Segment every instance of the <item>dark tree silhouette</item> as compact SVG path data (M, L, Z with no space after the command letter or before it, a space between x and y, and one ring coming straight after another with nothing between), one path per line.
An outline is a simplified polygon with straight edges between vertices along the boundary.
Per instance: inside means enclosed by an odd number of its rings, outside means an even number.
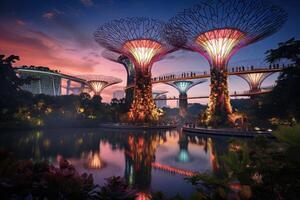
M20 89L19 87L24 83L16 74L12 66L18 59L19 61L19 57L14 55L11 55L5 58L5 55L0 55L0 82L1 86L0 95L11 95L16 94L16 92Z
M266 60L270 63L275 63L273 62L279 61L283 59L287 59L290 60L299 67L300 65L300 42L299 40L295 40L295 38L292 38L285 42L283 42L278 44L278 48L269 50L266 52L267 56Z
M278 48L270 50L266 52L267 56L266 60L271 63L286 59L291 61L295 67L291 67L287 68L282 72L278 78L277 83L272 92L268 95L262 100L263 104L262 108L258 110L261 115L265 115L267 112L267 116L276 116L280 118L292 120L300 120L300 82L300 41L293 38L285 42L279 44Z

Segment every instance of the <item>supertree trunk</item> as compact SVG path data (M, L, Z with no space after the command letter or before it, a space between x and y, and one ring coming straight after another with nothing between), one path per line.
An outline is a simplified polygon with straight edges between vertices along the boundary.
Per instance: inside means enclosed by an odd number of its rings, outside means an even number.
M213 67L211 70L211 91L209 99L209 104L207 109L203 117L203 121L206 125L210 125L217 126L228 124L229 121L230 123L230 116L232 113L232 108L230 102L230 97L228 89L227 75L227 70L223 68Z
M130 61L129 59L123 59L122 63L124 66L126 70L127 74L127 86L134 84L134 66ZM131 105L133 101L134 93L134 88L132 87L125 89L125 99L126 111L128 112L130 109Z
M179 114L181 117L185 117L187 113L188 102L187 99L187 94L185 93L180 93L179 98Z
M152 92L151 73L149 72L145 72L141 70L137 70L136 73L135 80L134 95L130 110L129 109L128 115L129 121L136 122L149 122L158 121L160 114L158 110L152 97Z
M125 95L125 99L126 111L129 111L132 103L133 102L134 92L134 88L132 87L127 89L126 88Z

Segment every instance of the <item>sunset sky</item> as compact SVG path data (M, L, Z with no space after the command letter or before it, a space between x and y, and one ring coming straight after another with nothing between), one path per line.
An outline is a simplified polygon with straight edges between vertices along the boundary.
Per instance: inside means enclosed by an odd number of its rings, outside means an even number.
M2 0L0 8L0 54L8 55L13 54L20 56L20 61L14 65L29 65L46 66L52 69L57 69L64 73L75 74L99 74L116 76L124 80L122 83L105 89L102 95L105 101L110 101L114 90L122 89L125 85L126 81L126 72L122 65L107 60L101 57L102 48L94 41L93 34L97 27L106 22L115 19L126 17L144 16L159 19L166 21L178 12L199 2L199 0L147 0L56 0ZM231 66L243 64L246 65L261 65L264 59L264 52L271 48L276 48L277 43L285 41L293 37L300 40L300 30L299 26L300 14L299 15L300 4L300 0L273 0L274 4L282 6L288 13L288 21L279 32L263 40L242 49L231 59L230 64ZM152 69L153 76L157 76L161 74L183 71L209 71L208 62L200 54L180 50L169 55L163 60L155 63ZM237 77L230 77L229 80L230 91L241 91L249 89L245 81ZM209 81L191 89L188 94L192 96L208 95L209 91ZM154 90L169 90L168 96L178 96L178 92L169 85L158 84L153 87ZM276 74L266 80L263 86L274 85ZM188 102L207 102L204 100L191 100ZM175 102L170 103L174 106Z

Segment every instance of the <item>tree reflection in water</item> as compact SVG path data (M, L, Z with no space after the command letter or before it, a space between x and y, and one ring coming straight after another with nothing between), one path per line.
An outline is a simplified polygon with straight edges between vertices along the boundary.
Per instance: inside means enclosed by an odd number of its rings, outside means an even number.
M177 130L167 131L134 131L130 132L120 131L107 131L96 129L79 129L71 130L58 130L38 131L23 133L9 133L0 135L0 148L13 152L16 157L22 159L30 159L34 161L48 161L49 163L56 164L57 157L61 157L70 161L76 168L95 175L95 181L115 175L123 175L127 183L140 191L140 199L146 199L153 187L171 193L182 191L173 191L172 186L180 185L179 190L188 191L193 187L183 180L183 175L189 173L176 173L176 171L181 172L191 172L198 171L203 172L207 170L213 171L217 171L219 166L218 161L218 157L223 154L228 148L227 139L221 138L210 138L205 136L193 135L188 135ZM168 181L166 185L154 185L155 180ZM165 161L163 157L169 157L172 162ZM152 166L165 166L160 169Z
M155 161L155 155L156 149L160 141L159 134L147 134L149 133L141 134L134 134L130 133L128 136L128 142L125 146L125 178L129 184L138 188L139 189L144 190L149 188L151 181L151 163Z
M100 149L101 143L99 143L99 149L97 150L93 150L95 151L91 150L88 154L87 157L87 161L86 165L88 169L100 169L106 166L105 162L102 159L100 154L101 150Z

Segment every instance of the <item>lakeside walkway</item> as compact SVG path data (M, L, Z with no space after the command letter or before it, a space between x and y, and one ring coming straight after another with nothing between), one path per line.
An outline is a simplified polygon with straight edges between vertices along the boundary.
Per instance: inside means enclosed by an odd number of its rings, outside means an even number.
M263 136L271 138L275 138L274 137L272 134L272 132L264 131L247 131L234 129L218 128L203 128L199 127L183 126L182 130L185 132L192 133L204 134L211 135L236 137L250 137Z
M105 124L101 124L100 123L99 128L112 129L119 129L130 130L134 130L139 129L137 130L144 129L173 129L178 127L178 125L177 124L173 124L151 125L137 125L131 124L113 123L109 123Z

